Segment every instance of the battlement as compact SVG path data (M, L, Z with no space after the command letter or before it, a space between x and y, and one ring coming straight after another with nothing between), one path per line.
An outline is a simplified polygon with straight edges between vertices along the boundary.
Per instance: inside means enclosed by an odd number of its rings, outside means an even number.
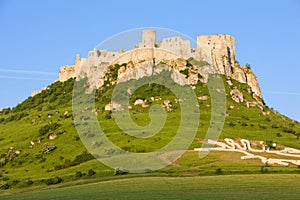
M186 60L192 57L196 60L205 61L214 67L215 72L226 75L240 82L248 84L257 96L262 97L258 83L253 73L250 73L237 65L236 66L235 54L235 41L233 36L225 34L203 35L197 36L197 48L191 48L190 40L183 40L180 36L165 38L163 38L161 42L156 40L156 30L143 30L141 37L141 42L135 45L133 49L126 51L122 48L118 51L110 51L103 49L94 49L88 52L88 57L80 59L80 55L76 55L75 65L61 66L59 74L59 81L65 81L70 78L78 76L80 72L86 68L93 69L91 70L86 70L86 74L93 73L103 73L105 66L112 64L121 64L130 62L134 65L144 62L155 62L157 63L180 59Z

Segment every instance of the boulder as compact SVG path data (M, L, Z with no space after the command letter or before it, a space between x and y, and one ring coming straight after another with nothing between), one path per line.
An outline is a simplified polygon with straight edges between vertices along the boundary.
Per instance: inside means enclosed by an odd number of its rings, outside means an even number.
M137 105L143 105L144 103L145 102L141 99L136 99L136 101L134 103L135 107Z
M234 89L230 91L231 98L237 103L243 102L244 100L242 92L241 93L238 89Z
M105 110L110 111L115 110L113 111L118 111L123 110L122 105L117 103L113 103L115 102L108 104L105 106Z
M204 100L202 101L208 100L209 96L208 95L205 95L198 97L198 100Z

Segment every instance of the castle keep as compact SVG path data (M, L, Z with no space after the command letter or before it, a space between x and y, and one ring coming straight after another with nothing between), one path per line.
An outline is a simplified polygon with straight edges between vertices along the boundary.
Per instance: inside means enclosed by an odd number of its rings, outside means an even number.
M176 62L192 58L198 61L205 61L213 66L215 71L212 72L215 73L222 74L228 77L249 85L253 94L261 98L263 98L256 78L249 67L240 67L235 58L235 44L234 37L226 34L219 34L204 36L203 35L197 36L197 48L191 48L190 40L184 40L179 36L177 37L163 38L161 42L156 40L156 31L152 30L144 30L141 38L141 42L135 45L133 49L125 52L123 48L118 51L111 51L94 49L93 51L88 52L88 58L81 58L77 54L75 65L67 65L60 68L58 81L65 81L72 77L76 77L80 74L80 69L94 67L93 70L85 73L103 73L104 68L111 64L121 64L130 62L134 65L146 62L161 63L159 62L167 63L171 60ZM197 73L202 75L205 74L205 67L201 67L201 69L199 68ZM187 82L187 84L191 84L195 83L192 76ZM101 86L101 82L96 84L99 88Z

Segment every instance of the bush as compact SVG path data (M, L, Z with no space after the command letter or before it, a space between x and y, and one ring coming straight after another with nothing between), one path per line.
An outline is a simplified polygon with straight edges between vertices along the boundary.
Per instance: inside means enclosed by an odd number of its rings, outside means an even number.
M90 169L89 171L88 169L88 175L90 176L92 176L97 173L92 169Z
M62 178L57 176L57 177L46 179L45 182L47 185L51 185L60 183L64 180Z
M120 168L116 168L115 171L114 175L121 175L129 173L127 170L121 170Z
M77 173L76 171L75 177L79 178L83 176L82 172L78 171Z
M6 183L2 185L1 184L0 189L2 189L6 190L10 188L10 184L8 183Z
M223 172L221 168L217 168L219 169L216 169L216 174L221 175L219 174L223 174Z
M272 126L270 127L274 128L278 128L280 127L276 124L272 124Z
M52 131L54 131L61 125L55 122L54 123L50 122L50 123L44 126L39 129L39 134L42 136L47 134Z
M236 126L232 121L231 123L230 121L229 126L233 127Z
M84 162L94 159L94 156L92 154L88 153L86 151L81 154L76 156L76 157L71 163L72 166L77 165Z
M290 128L288 128L284 127L283 130L285 133L289 133L294 134L296 133L296 131Z

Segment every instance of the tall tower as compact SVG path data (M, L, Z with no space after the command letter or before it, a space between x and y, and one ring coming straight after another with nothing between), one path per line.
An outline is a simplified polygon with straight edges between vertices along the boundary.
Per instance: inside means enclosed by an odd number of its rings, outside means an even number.
M80 65L80 54L77 54L76 57L75 65L78 66Z
M233 73L233 66L235 62L235 44L234 37L229 35L223 34L218 34L214 35L202 36L197 36L197 47L199 48L206 53L208 57L212 60L213 64L217 67L219 73L222 74L229 76Z
M155 44L156 40L156 31L154 30L144 30L142 34L142 42L140 44L140 48L153 48Z

